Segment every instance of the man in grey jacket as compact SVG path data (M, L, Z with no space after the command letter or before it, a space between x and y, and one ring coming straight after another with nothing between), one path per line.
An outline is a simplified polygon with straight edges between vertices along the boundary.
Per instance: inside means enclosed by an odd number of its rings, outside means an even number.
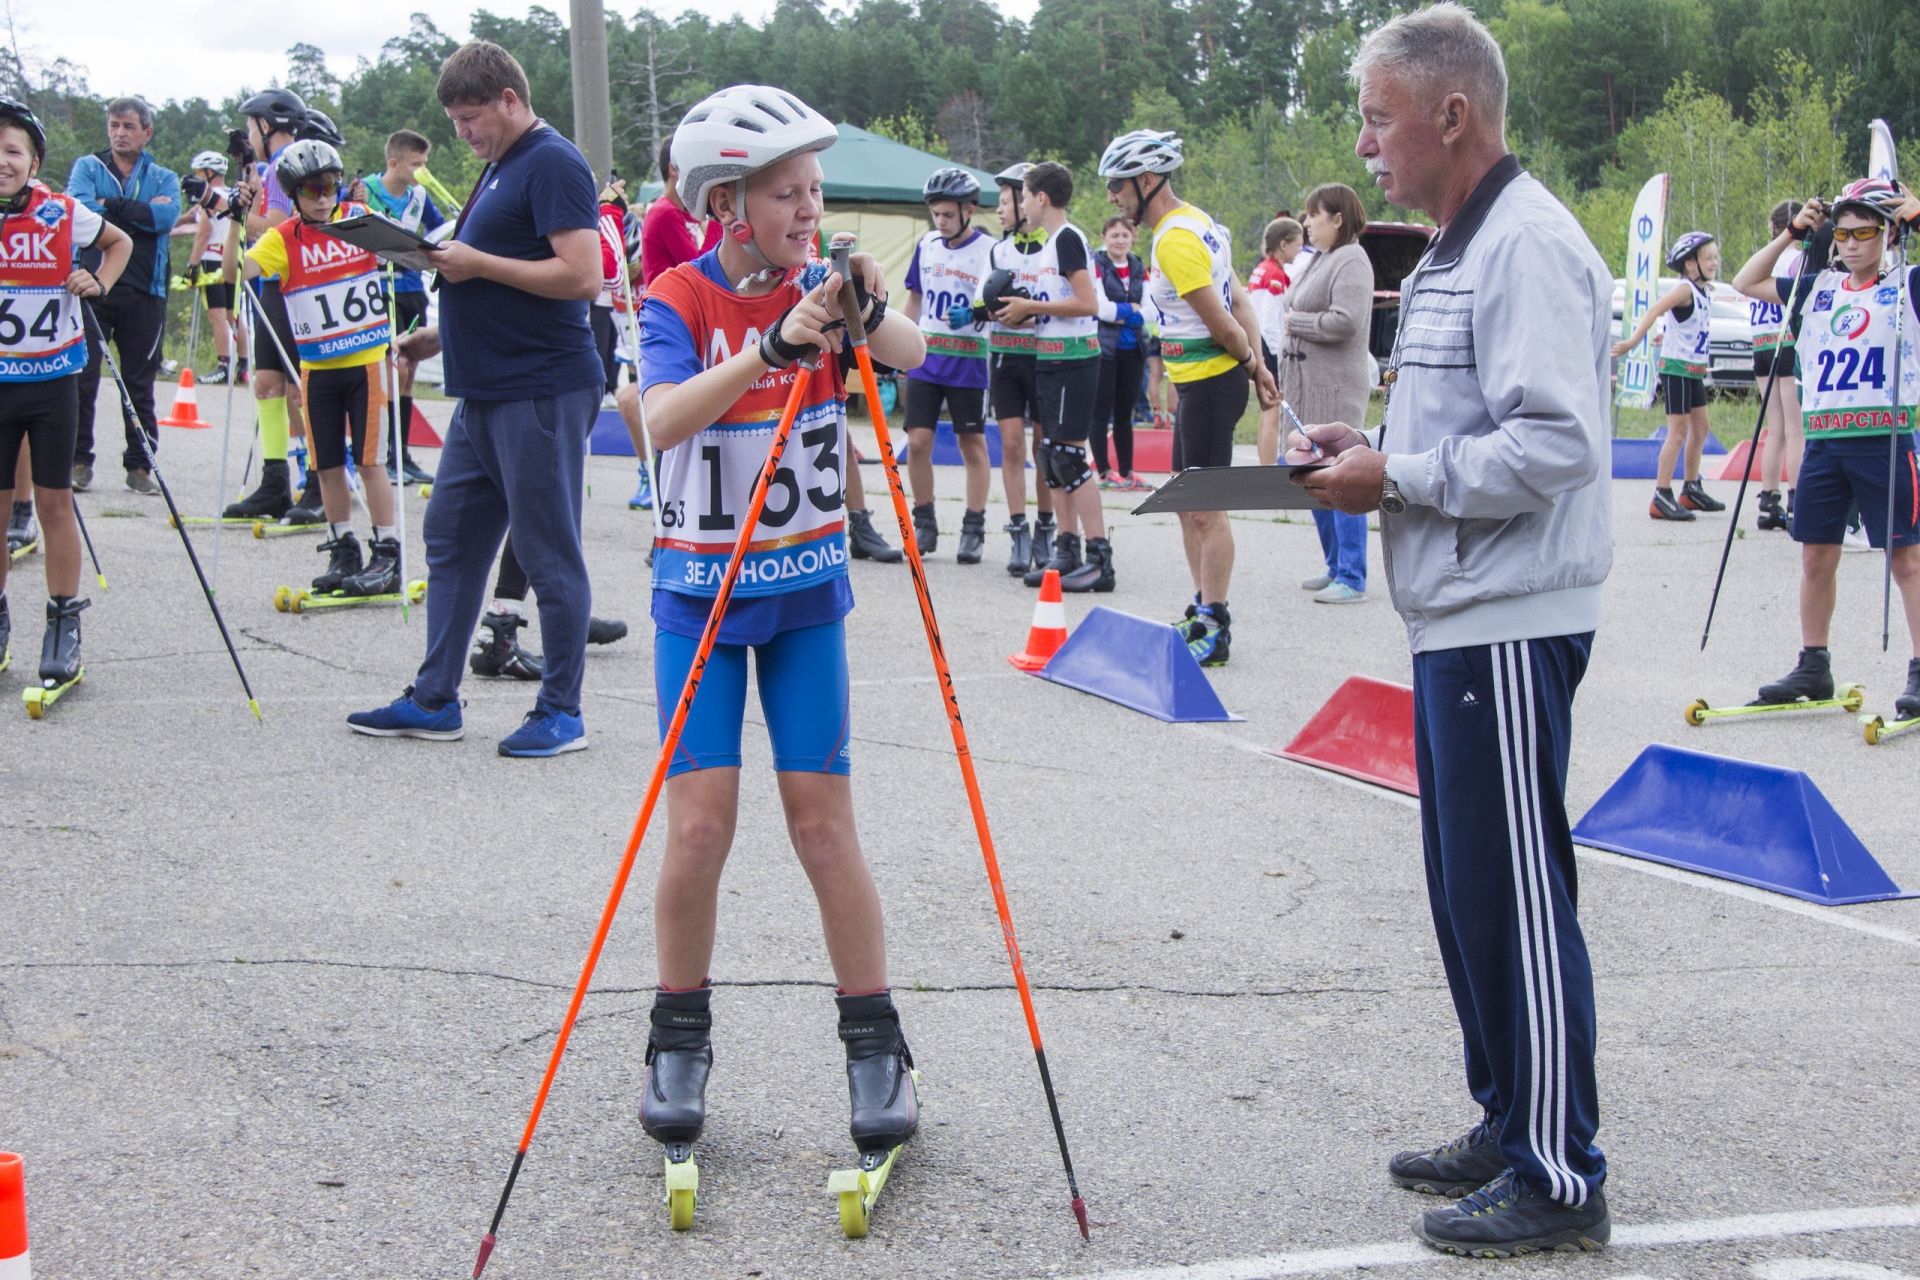
M1420 1215L1414 1230L1430 1246L1475 1257L1604 1246L1610 1236L1598 1127L1592 970L1576 914L1576 867L1564 800L1574 694L1586 668L1611 557L1608 475L1609 272L1572 216L1504 148L1505 69L1497 44L1465 8L1446 2L1395 19L1366 40L1352 66L1363 123L1357 150L1392 202L1431 213L1442 231L1402 288L1402 322L1389 370L1387 415L1376 437L1335 422L1308 428L1332 464L1303 480L1319 501L1342 512L1380 511L1388 586L1413 646L1416 746L1427 884L1441 957L1464 1039L1467 1085L1483 1116L1466 1134L1439 1147L1394 1156L1388 1173L1402 1187L1466 1199ZM1289 461L1312 456L1294 433Z

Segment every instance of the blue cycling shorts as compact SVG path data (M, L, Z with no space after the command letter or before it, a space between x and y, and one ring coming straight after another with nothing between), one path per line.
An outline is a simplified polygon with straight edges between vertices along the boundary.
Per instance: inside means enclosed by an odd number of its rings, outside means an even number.
M781 632L762 645L714 645L668 772L670 778L692 770L741 766L742 729L746 703L748 652L753 651L756 678L777 772L850 774L849 680L843 620ZM654 662L659 731L663 741L700 641L656 629Z

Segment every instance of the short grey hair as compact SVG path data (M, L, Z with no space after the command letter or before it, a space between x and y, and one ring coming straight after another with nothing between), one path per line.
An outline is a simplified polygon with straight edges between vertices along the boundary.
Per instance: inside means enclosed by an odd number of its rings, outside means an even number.
M1415 80L1439 97L1458 91L1495 124L1504 127L1508 80L1502 52L1494 37L1469 9L1451 0L1442 1L1395 18L1364 39L1347 72L1356 84L1367 74L1381 71L1397 73Z
M151 106L141 98L136 96L114 99L107 104L105 113L108 117L130 115L138 117L142 129L150 129L153 125L153 115Z

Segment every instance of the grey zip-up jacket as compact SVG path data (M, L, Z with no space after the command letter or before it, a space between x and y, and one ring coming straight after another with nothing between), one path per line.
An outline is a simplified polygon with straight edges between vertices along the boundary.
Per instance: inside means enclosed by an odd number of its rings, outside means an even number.
M1375 445L1388 455L1387 472L1408 501L1404 515L1380 515L1387 580L1416 652L1595 631L1602 610L1601 587L1611 567L1609 381L1612 277L1572 214L1509 155L1488 173L1401 287L1401 318L1385 419Z

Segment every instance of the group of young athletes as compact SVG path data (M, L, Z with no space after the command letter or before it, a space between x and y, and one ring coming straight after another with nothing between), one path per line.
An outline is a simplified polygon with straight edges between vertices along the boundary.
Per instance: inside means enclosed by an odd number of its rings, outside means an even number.
M1759 458L1758 529L1787 531L1801 546L1800 623L1802 649L1790 673L1759 688L1756 705L1832 700L1835 694L1829 643L1842 547L1852 536L1889 553L1889 573L1901 600L1913 649L1905 688L1894 704L1900 721L1920 717L1920 478L1915 474L1913 412L1920 399L1920 361L1914 357L1920 324L1905 241L1920 219L1920 202L1896 182L1872 177L1851 183L1835 200L1781 201L1768 215L1773 238L1745 263L1730 283L1750 304L1756 390L1766 403L1766 438ZM1613 346L1617 358L1635 347L1659 324L1659 363L1668 420L1649 513L1656 520L1692 521L1696 513L1726 510L1703 486L1699 468L1709 433L1707 395L1712 287L1722 265L1715 236L1691 230L1674 241L1665 262L1682 280L1652 305L1631 334ZM1678 462L1683 482L1677 496L1670 484Z

